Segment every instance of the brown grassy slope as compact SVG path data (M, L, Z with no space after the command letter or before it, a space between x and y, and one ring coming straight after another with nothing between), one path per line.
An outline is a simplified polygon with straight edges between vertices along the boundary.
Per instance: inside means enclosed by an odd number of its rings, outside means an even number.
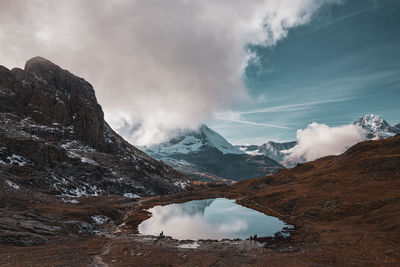
M312 254L324 253L323 259L329 258L346 262L346 259L361 263L365 260L370 263L395 262L400 262L400 135L384 140L362 142L352 147L342 155L325 157L293 168L279 171L276 175L263 177L240 182L234 185L234 190L244 195L240 202L266 212L279 214L286 219L292 219L296 224L299 230L293 237L296 241L316 244L317 248Z

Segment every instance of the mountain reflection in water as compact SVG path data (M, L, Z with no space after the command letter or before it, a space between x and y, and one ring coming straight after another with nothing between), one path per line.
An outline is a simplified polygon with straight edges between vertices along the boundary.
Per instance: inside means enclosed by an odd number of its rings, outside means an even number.
M259 236L272 236L283 229L287 225L282 221L275 217L269 216L254 210L238 205L232 200L221 198L215 199L197 200L179 204L173 204L165 206L156 206L148 210L152 213L152 217L140 224L138 228L141 234L158 235L163 231L165 235L170 236L176 239L190 239L194 240L201 239L216 239L220 240L226 238L232 239L236 238L245 239L252 235L256 234Z

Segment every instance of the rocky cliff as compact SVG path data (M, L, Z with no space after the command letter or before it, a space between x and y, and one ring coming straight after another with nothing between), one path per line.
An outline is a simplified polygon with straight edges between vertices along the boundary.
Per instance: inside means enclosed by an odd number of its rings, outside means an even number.
M34 57L27 62L24 70L17 68L10 70L0 65L0 176L18 186L20 190L39 190L44 193L59 195L69 195L73 196L88 195L113 194L133 196L171 193L183 190L189 181L184 175L153 159L127 142L115 132L111 128L105 121L102 109L97 101L93 87L85 80L41 57Z

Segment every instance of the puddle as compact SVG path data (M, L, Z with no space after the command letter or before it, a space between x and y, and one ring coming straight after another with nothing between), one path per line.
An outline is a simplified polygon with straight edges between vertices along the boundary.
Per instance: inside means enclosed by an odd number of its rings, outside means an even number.
M223 198L217 198L215 199L195 200L180 204L172 204L164 206L156 206L148 210L152 213L152 217L142 222L138 227L139 233L149 235L159 235L162 231L165 236L170 236L179 240L188 240L211 239L215 240L230 239L247 239L255 234L259 237L272 237L277 233L294 227L275 217L266 215L258 211L241 206L235 203L235 201Z
M193 243L183 244L177 246L178 248L191 249L196 249L201 245L196 242Z

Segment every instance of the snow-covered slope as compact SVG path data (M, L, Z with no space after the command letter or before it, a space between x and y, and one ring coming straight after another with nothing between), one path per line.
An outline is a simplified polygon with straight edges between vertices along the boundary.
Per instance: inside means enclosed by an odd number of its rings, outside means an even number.
M227 140L217 133L203 124L196 130L188 130L182 131L170 140L161 144L150 147L144 149L146 153L155 158L162 161L176 169L193 178L200 180L207 181L242 180L274 173L284 167L275 161L263 155L249 155L232 145Z
M382 139L394 136L398 133L400 133L400 129L397 125L393 127L388 123L380 116L372 114L367 114L355 121L353 124L356 125L360 126L367 131L368 136L366 136L370 139Z
M204 124L203 124L196 130L185 130L180 132L177 136L170 140L161 144L156 145L145 149L148 153L152 154L163 155L186 154L198 152L203 150L212 149L216 149L224 154L244 154L244 152L239 149L231 144L224 138L216 132L211 129Z
M295 146L297 143L296 141L277 143L279 142L268 141L267 143L260 145L243 145L237 146L239 149L246 153L250 155L263 155L275 160L276 161L282 163L283 159L286 154L281 151L287 150Z

